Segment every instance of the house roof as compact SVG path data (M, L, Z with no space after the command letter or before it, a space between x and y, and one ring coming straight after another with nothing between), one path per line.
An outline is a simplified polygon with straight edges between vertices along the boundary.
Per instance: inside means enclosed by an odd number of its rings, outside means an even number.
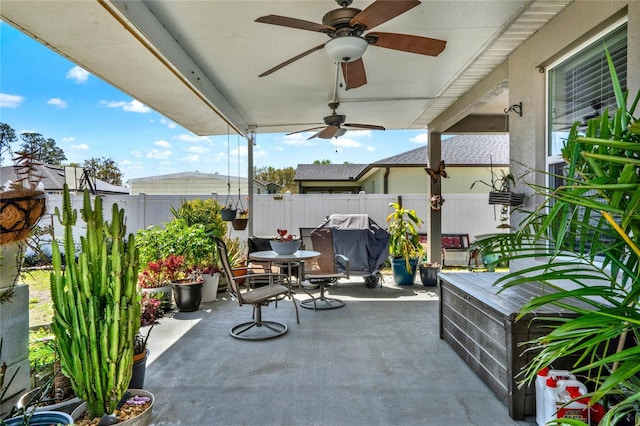
M35 173L41 176L40 182L44 188L44 192L62 192L65 181L65 167L41 163L34 163ZM98 179L94 179L95 188L97 193L120 193L129 194L129 188L110 184L104 181ZM15 181L17 177L14 166L5 166L0 168L0 183L3 187L8 180Z
M460 135L442 141L442 157L448 167L455 166L488 166L492 164L496 166L509 166L509 140L508 135ZM427 163L427 149L424 145L419 147L390 157L382 159L370 164L298 164L294 181L340 181L357 180L370 169L378 167L424 167Z
M441 141L442 158L447 166L487 166L491 164L509 166L509 140L508 135L495 134L497 135L460 135ZM408 151L374 162L370 166L418 166L422 167L427 164L427 148L422 146L415 149Z
M342 181L357 180L358 176L369 166L365 164L298 164L294 180L316 181Z
M138 183L158 181L175 179L194 178L199 178L212 179L236 182L239 180L244 182L248 181L246 177L229 176L216 173L188 172L177 173L160 175L137 178L133 178L128 180L129 183Z

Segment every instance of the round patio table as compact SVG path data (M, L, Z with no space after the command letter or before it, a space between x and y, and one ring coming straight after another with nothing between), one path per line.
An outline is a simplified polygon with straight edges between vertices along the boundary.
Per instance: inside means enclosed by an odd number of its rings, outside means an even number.
M287 269L288 285L290 294L293 294L291 287L291 268L293 264L306 260L310 260L318 257L322 254L317 251L303 250L299 250L291 254L279 254L272 250L266 251L257 251L249 254L249 259L259 261L279 264L281 265L285 265ZM315 299L300 283L299 287L308 295L313 299Z

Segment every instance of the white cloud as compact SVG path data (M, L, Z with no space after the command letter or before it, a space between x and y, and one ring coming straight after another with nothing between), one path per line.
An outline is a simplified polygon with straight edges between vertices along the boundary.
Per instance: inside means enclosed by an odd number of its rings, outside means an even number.
M359 142L349 138L333 138L330 142L331 145L336 147L349 148L359 148L363 146L363 144Z
M163 140L159 140L154 142L154 145L163 148L171 148L172 145L167 141Z
M349 137L358 138L372 138L372 131L370 130L357 130L349 129L348 132Z
M286 145L293 146L313 146L318 145L316 141L306 139L316 133L314 132L304 132L302 133L298 133L291 135L284 136L282 143Z
M366 149L366 150L370 152L374 152L376 150L375 147L371 146L367 146Z
M75 150L88 150L89 148L90 147L86 144L80 144L78 145L72 145L71 144L70 149Z
M198 154L202 154L210 152L210 149L199 145L197 146L192 146L187 148L187 151L191 153Z
M0 107L7 108L17 108L25 99L23 96L0 93Z
M140 102L136 100L133 100L129 102L121 101L101 101L100 104L110 108L120 108L124 111L128 112L147 113L151 112L151 109Z
M163 119L160 120L161 123L165 125L170 129L173 129L177 127L177 126L174 122L167 120L163 118Z
M62 142L69 143L73 142L74 140L75 142L75 137L63 137L62 140Z
M194 142L201 143L210 143L210 141L209 137L205 136L199 136L192 134L182 134L180 135L175 137L175 140L176 139L183 142L187 142L194 143Z
M87 71L78 66L75 66L67 72L66 78L74 81L77 83L84 83L88 80L89 74Z
M238 152L239 153L241 158L242 157L248 155L248 151L247 147L243 146L242 145L239 149L237 148L231 149L230 154L231 160L235 159L237 163Z
M195 155L195 154L193 155L185 156L181 158L181 161L190 162L198 162L200 158L199 155Z
M130 152L132 156L140 158L144 156L143 152L139 150L135 150Z
M425 146L428 142L428 133L425 133L427 132L416 135L416 136L409 139L412 142L418 144L425 144Z
M153 149L146 151L145 157L151 159L165 159L169 158L172 154L173 153L169 150L162 150Z
M62 100L59 98L52 98L47 101L47 104L56 106L60 108L66 108L67 106L67 102Z

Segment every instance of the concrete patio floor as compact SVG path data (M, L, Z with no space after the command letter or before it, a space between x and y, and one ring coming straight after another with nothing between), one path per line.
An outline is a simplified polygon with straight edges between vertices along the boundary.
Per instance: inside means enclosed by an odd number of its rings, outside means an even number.
M436 287L424 287L420 283L405 287L397 287L390 276L386 276L383 288L368 289L360 276L329 288L328 293L345 301L345 307L326 311L316 311L300 308L300 324L296 324L293 305L289 299L263 309L263 318L282 321L289 325L289 332L281 337L265 341L240 341L229 336L231 325L251 319L251 306L240 306L225 293L218 294L218 301L202 304L198 312L174 314L153 329L149 342L150 351L144 388L155 394L152 425L505 425L536 425L533 418L518 423L509 417L507 409L438 335L438 295Z

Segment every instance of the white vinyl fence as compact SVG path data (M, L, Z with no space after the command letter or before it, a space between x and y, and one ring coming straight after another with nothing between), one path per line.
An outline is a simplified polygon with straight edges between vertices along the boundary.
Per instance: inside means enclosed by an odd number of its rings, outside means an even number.
M319 224L329 215L335 213L347 214L358 213L368 214L380 227L387 228L386 217L392 210L388 204L397 201L400 196L404 207L416 210L419 217L427 221L428 208L427 197L423 194L287 194L278 195L255 195L253 209L250 213L250 217L253 222L253 235L268 236L275 235L278 228L289 230L293 234L299 234L299 227L313 227ZM488 195L466 194L444 194L445 202L441 209L442 233L468 233L472 241L475 235L495 233L499 224L500 206L488 205ZM113 202L126 212L126 225L129 233L154 225L162 225L172 219L170 207L178 208L183 200L189 200L197 198L212 198L224 203L226 196L217 194L181 196L169 195L106 195L102 196L105 219L109 221ZM47 201L49 213L53 213L56 207L61 208L62 202L62 194L50 194ZM44 221L51 220L54 227L54 235L58 238L62 237L62 228L56 218L45 216ZM249 236L249 230L236 231L229 225L229 236L245 239ZM83 195L79 193L72 195L72 206L78 210L82 207ZM241 196L246 209L246 196ZM426 222L422 232L427 233ZM80 228L77 237L84 231Z

